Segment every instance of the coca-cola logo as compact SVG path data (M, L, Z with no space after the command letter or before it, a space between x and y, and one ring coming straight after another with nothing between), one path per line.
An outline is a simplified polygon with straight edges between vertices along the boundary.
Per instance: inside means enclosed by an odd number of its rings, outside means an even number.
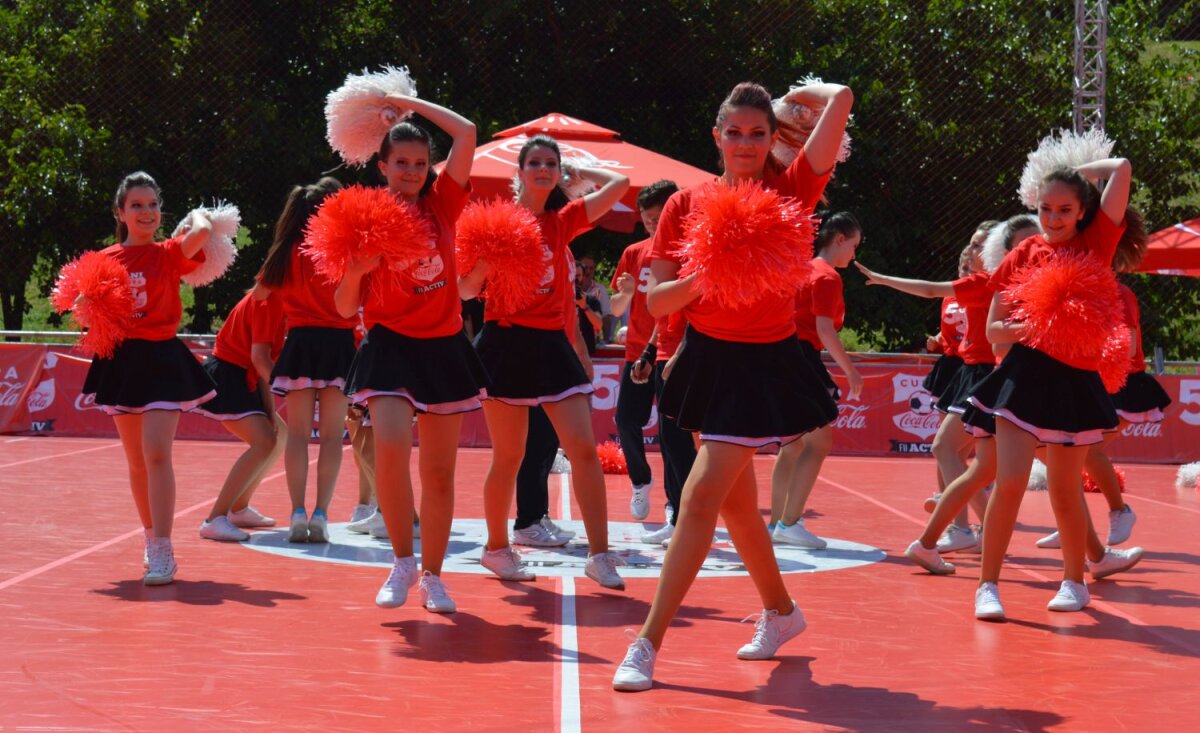
M846 429L861 430L867 428L866 413L869 408L861 405L851 405L842 403L838 405L838 416L833 426L839 429Z
M95 404L95 398L94 394L79 394L76 398L74 404L76 411L98 410L103 409Z
M0 408L5 407L13 407L18 405L21 393L25 386L25 382L21 381L0 381Z
M941 415L932 409L932 397L923 385L924 376L900 373L893 376L894 402L907 403L910 411L893 416L893 422L899 429L925 440L937 433L941 422Z
M926 439L936 434L940 426L941 416L936 412L924 414L920 414L912 412L908 412L893 416L893 420L898 428L921 438Z
M1136 423L1127 424L1121 431L1121 435L1127 437L1154 438L1158 438L1162 436L1161 423L1158 422Z
M44 410L50 407L54 400L55 396L55 383L54 379L46 379L41 382L30 395L27 400L27 407L30 412L36 412Z

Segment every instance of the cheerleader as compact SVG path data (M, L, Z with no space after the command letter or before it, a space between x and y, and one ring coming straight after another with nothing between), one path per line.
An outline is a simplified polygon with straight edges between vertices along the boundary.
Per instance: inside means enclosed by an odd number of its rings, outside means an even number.
M273 393L286 397L287 429L284 463L292 509L289 525L289 542L328 542L328 507L331 501L342 459L343 423L348 403L342 390L354 353L354 331L357 318L340 316L333 302L334 285L316 272L310 255L299 248L307 222L327 196L342 188L336 180L326 177L311 185L293 187L275 227L274 240L259 274L255 297L262 300L276 290L288 325L284 345L271 375ZM306 487L309 463L308 452L314 419L318 421L319 439L316 505L310 518L306 511Z
M218 333L213 352L202 366L216 385L216 397L197 409L199 413L221 422L226 429L247 445L245 452L235 461L208 515L198 530L202 538L223 541L246 541L250 536L242 529L275 526L275 520L264 516L248 504L268 467L278 459L286 440L286 423L277 415L270 387L270 375L283 344L284 328L282 305L278 296L257 301L250 290L232 309Z
M605 587L621 589L625 586L615 568L620 559L608 552L607 515L604 478L597 454L587 394L593 389L564 332L563 289L573 288L562 263L570 241L588 229L618 202L629 186L626 176L598 169L583 169L578 174L601 188L569 203L559 188L562 158L556 141L538 134L525 143L518 154L519 204L536 215L541 231L546 274L532 302L517 312L504 312L490 304L485 313L485 323L475 345L492 381L484 411L493 447L492 461L484 484L484 504L489 538L482 556L482 565L505 580L533 581L534 575L523 568L509 542L507 520L525 446L530 406L539 405L545 410L569 460L590 549L585 574ZM488 269L483 262L464 280L463 298L477 294Z
M967 257L966 274L953 281L939 282L893 277L876 273L856 262L857 268L867 277L867 285L881 285L918 297L931 298L935 297L952 298L961 309L964 334L957 350L964 364L942 389L934 406L944 417L933 442L933 452L938 465L939 479L951 484L967 470L966 459L975 443L973 435L965 430L961 418L973 386L993 370L995 357L986 335L987 314L992 292L988 285L989 274L982 265L982 240L988 233L980 226L964 253ZM966 507L964 507L936 544L939 552L968 551L978 547L978 538L968 522ZM1032 218L1026 216L1017 229L1010 227L1008 231L1027 237L1037 233ZM971 499L981 522L986 506L983 496L977 494Z
M340 315L355 316L361 305L367 332L350 372L346 392L356 404L368 406L374 438L376 499L394 552L393 568L375 597L378 607L393 608L405 604L410 586L418 584L422 604L429 613L454 613L457 607L440 577L449 539L454 499L454 471L463 413L477 409L486 393L487 376L463 330L455 258L455 225L468 197L476 134L475 124L444 107L412 97L390 98L402 110L415 112L449 134L453 141L441 176L432 171L432 145L429 132L407 121L391 127L379 149L378 168L394 198L414 206L435 232L427 255L398 272L393 264L378 268L379 258L352 262L334 296ZM418 464L421 483L422 553L420 573L414 555L413 529L414 501L410 471L414 416L420 436Z
M650 507L651 468L647 462L642 429L650 419L655 397L653 374L657 353L655 338L655 321L646 308L645 301L650 275L648 255L651 238L626 247L616 266L611 286L615 293L611 300L612 315L618 318L628 311L629 315L625 344L625 361L618 395L615 418L632 485L630 508L632 517L639 521L647 519ZM639 192L637 202L639 213L648 237L653 237L663 205L679 189L673 182L664 180L650 184Z
M666 414L660 409L658 416L659 445L664 464L664 487L668 502L664 508L665 521L662 528L642 535L641 542L648 544L658 544L667 547L673 535L679 518L683 488L696 460L699 441L696 435L680 427L676 418ZM687 323L683 311L677 311L667 316L656 319L655 332L656 359L654 366L654 380L655 398L660 406L667 381L674 368Z
M822 346L828 350L849 381L849 400L857 400L862 390L862 378L850 359L838 335L843 323L845 312L841 278L837 270L849 266L862 239L861 226L850 212L837 212L823 217L814 245L815 255L810 279L797 291L795 299L795 319L800 348L811 375L821 383L835 402L839 396L838 388L821 360L820 353ZM772 475L772 538L774 542L812 549L825 549L826 542L805 528L803 517L806 504L824 460L832 449L832 424L826 424L797 440L781 446Z
M696 195L712 189L697 186L675 194L666 204L652 244L652 283L647 306L657 318L682 309L690 325L662 394L661 412L676 417L681 428L699 431L701 443L693 468L686 480L676 531L671 538L650 614L614 675L613 689L632 691L650 689L655 659L666 632L707 555L719 514L756 587L763 607L752 641L737 651L740 659L770 659L782 644L805 630L805 619L783 583L768 534L760 516L752 460L757 448L773 443L787 443L836 419L836 405L825 387L811 377L811 368L796 334L794 293L770 294L734 310L698 294L696 272L678 279L685 221L692 212ZM733 185L756 179L811 211L830 179L854 97L848 88L831 84L809 85L788 93L794 101L821 109L814 129L793 163L782 171L770 152L779 127L767 91L755 83L738 84L721 104L712 133L725 173L714 185Z
M172 445L181 412L191 410L215 396L214 384L191 352L176 336L183 311L179 292L181 276L193 271L204 261L201 249L211 236L211 224L201 211L192 212L189 226L181 234L165 241L154 241L161 222L161 189L151 176L141 171L127 175L118 186L113 205L117 243L101 251L119 262L128 272L134 299L134 318L125 338L110 358L94 358L81 391L112 416L128 462L132 494L145 532L146 543L144 583L151 586L172 583L177 569L171 542L176 496L176 486L172 460Z
M987 417L995 417L996 455L996 487L989 501L983 530L981 576L975 599L975 617L982 619L1004 619L997 583L1038 443L1047 443L1047 476L1051 502L1060 532L1064 564L1064 580L1047 608L1054 611L1079 611L1090 602L1083 575L1088 518L1081 485L1081 475L1089 444L1100 442L1104 431L1118 427L1118 417L1098 373L1099 357L1066 363L1022 343L1028 326L1010 318L1013 305L1003 296L1017 270L1027 265L1036 266L1055 252L1089 253L1108 264L1125 229L1125 214L1130 190L1131 168L1127 160L1107 158L1072 169L1057 169L1041 179L1037 194L1037 212L1043 233L1027 239L1007 255L989 282L995 291L989 311L987 333L992 344L1012 346L996 370L976 386L963 420L968 424L987 428ZM1094 182L1108 181L1098 196Z

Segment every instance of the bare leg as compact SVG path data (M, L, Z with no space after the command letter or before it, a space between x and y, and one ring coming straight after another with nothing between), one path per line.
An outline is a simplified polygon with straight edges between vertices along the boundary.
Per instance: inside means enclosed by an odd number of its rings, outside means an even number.
M598 458L589 409L589 397L576 394L558 402L543 404L545 411L558 436L562 447L571 465L572 487L579 504L589 545L590 554L599 554L608 552L607 501L603 471Z
M316 390L312 389L305 389L288 392L285 399L287 407L287 432L285 456L285 467L288 490L293 512L305 509L307 475L308 477L308 447L311 439Z
M828 425L807 434L801 439L803 443L794 476L794 481L789 491L786 506L780 520L785 524L792 525L803 516L808 500L825 459L831 451L833 440L832 426Z
M273 414L274 442L270 453L259 469L246 490L236 499L231 507L231 511L236 512L246 509L270 467L275 465L286 448L288 432L286 423L278 413Z
M320 410L319 423L319 453L317 471L317 491L316 508L327 511L335 489L337 477L340 470L343 450L343 426L348 400L339 388L327 387L319 391Z
M142 448L142 415L114 415L114 422L119 435L128 465L131 491L140 520L144 528L148 530L153 528L153 523L148 495L148 475Z
M275 451L276 435L272 425L265 415L251 415L239 420L222 422L225 428L249 446L234 463L206 519L210 521L229 512L238 498L249 491L252 484L256 484L269 460Z
M1088 513L1082 490L1082 470L1088 448L1084 446L1048 445L1047 450L1047 475L1050 498L1058 527L1064 562L1064 579L1082 583L1083 579L1087 529L1089 525Z
M1037 440L1034 436L1003 418L996 418L996 484L988 505L984 525L980 583L997 582L1016 521L1020 505L1026 490Z
M524 453L528 423L528 407L507 405L499 400L486 400L483 408L492 444L492 460L483 486L484 510L489 537L485 549L491 552L508 546L508 522L513 502L516 478Z
M782 517L788 501L789 489L795 483L796 469L800 460L805 440L802 438L780 447L771 476L771 509L770 522L777 523Z
M920 540L922 546L928 549L934 549L939 537L965 508L970 500L995 478L996 470L996 456L995 439L990 438L976 441L976 458L962 475L949 484L928 521Z
M448 544L454 508L454 478L459 435L463 418L462 414L446 415L423 414L418 417L418 428L420 432L419 471L421 479L422 555L422 569L440 576Z
M958 414L949 413L944 416L932 445L932 450L937 461L939 474L949 485L963 474L967 467L962 455L964 451L969 450L974 438L964 430L961 418ZM965 504L955 518L955 523L962 527L968 527L969 521Z
M773 609L784 615L791 614L793 607L792 600L782 579L774 552L770 536L766 531L760 514L752 459L737 477L721 507L720 512L735 548L757 589L764 609Z
M1089 447L1084 467L1102 493L1109 507L1109 511L1123 511L1126 506L1121 492L1119 479L1111 462L1106 453L1106 448L1119 433L1115 431L1105 433L1103 442ZM1119 427L1123 427L1128 423L1122 419Z
M172 532L176 500L176 486L172 460L172 445L179 419L180 412L172 410L152 410L142 414L142 444L148 475L148 498L155 536L169 538Z
M378 507L387 528L394 554L398 557L413 556L413 536L412 521L414 505L410 468L413 437L412 430L413 408L410 402L399 396L377 396L368 398L377 448L375 459L376 493Z

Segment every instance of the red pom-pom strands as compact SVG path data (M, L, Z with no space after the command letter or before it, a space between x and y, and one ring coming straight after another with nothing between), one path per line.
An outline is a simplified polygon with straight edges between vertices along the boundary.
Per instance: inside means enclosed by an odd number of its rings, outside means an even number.
M619 445L613 441L605 441L597 446L597 453L599 458L603 473L608 474L627 474L627 469L626 460L623 451Z
M79 343L80 350L102 358L109 358L124 340L132 324L135 303L128 272L118 261L99 252L89 252L68 263L61 270L50 300L57 313L72 311L74 322L86 330Z
M1100 489L1090 474L1085 470L1083 473L1083 488L1085 492L1092 493L1101 493ZM1126 482L1125 472L1119 467L1114 467L1114 471L1117 477L1119 488L1122 494L1125 492Z
M1114 394L1124 387L1128 377L1130 348L1132 335L1130 330L1124 323L1114 326L1102 350L1100 366L1098 370L1107 393Z
M194 287L206 286L223 275L233 263L237 253L235 242L241 223L239 210L236 206L223 202L219 202L211 208L201 207L193 211L199 211L210 221L212 229L210 236L203 246L204 262L191 272L180 276L183 282ZM193 212L189 212L176 228L172 236L179 236L190 228Z
M420 258L428 256L435 237L432 227L414 206L397 201L386 189L352 185L328 197L308 223L302 248L312 257L317 272L336 283L341 281L349 264L355 260L382 256L381 267L398 274Z
M510 313L518 311L532 300L546 272L546 263L542 259L541 232L536 219L530 211L507 201L497 199L492 201L469 204L461 213L456 226L456 258L458 272L463 275L471 272L482 257L488 264L489 269L484 296L499 312Z
M683 261L679 276L696 273L695 285L702 296L725 308L734 309L754 303L767 295L793 293L808 276L811 268L812 246L816 231L816 221L805 212L800 203L782 197L757 182L742 182L734 186L711 184L698 194L692 212L685 223L685 236L679 252Z
M1066 363L1095 360L1102 354L1116 324L1123 324L1123 308L1114 273L1091 254L1058 251L1039 263L1027 265L1014 274L1011 287L1005 294L1014 305L1013 319L1027 323L1028 331L1024 340L1028 345Z

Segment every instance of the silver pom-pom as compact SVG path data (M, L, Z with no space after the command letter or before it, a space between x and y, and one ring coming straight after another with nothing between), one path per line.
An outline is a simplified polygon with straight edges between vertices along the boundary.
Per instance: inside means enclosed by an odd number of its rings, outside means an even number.
M1034 459L1031 469L1027 486L1027 490L1034 491L1044 491L1048 489L1047 468L1045 464L1039 460Z
M235 242L241 223L239 209L234 205L224 202L218 202L212 207L199 207L188 213L179 223L173 233L173 237L181 235L192 226L193 215L199 210L211 223L212 231L202 248L205 258L204 262L192 272L182 275L181 280L192 287L205 286L222 276L234 262L237 252Z
M328 95L325 107L328 142L348 165L364 166L378 150L383 137L393 125L411 116L411 112L401 109L387 99L391 96L417 97L416 86L406 67L384 66L382 71L348 75L342 86Z
M813 107L788 101L785 96L772 101L772 106L779 124L779 135L772 150L776 158L785 165L789 165L796 159L820 117L823 108ZM845 162L851 155L852 139L848 132L844 132L840 143L836 161L840 163ZM824 83L820 77L809 75L790 88L789 93L805 86ZM854 120L852 114L848 121L847 126Z
M1021 176L1018 191L1020 202L1030 210L1036 210L1040 184L1047 174L1058 168L1074 168L1110 157L1114 142L1106 137L1102 130L1096 128L1080 134L1063 129L1042 139L1035 151L1029 154Z
M1198 461L1180 466L1177 473L1176 484L1177 489L1182 490L1188 489L1195 490L1200 490L1200 461Z
M588 161L580 159L564 159L562 165L562 178L558 187L563 190L569 200L580 198L598 189L594 183L580 176L579 170L587 166Z

